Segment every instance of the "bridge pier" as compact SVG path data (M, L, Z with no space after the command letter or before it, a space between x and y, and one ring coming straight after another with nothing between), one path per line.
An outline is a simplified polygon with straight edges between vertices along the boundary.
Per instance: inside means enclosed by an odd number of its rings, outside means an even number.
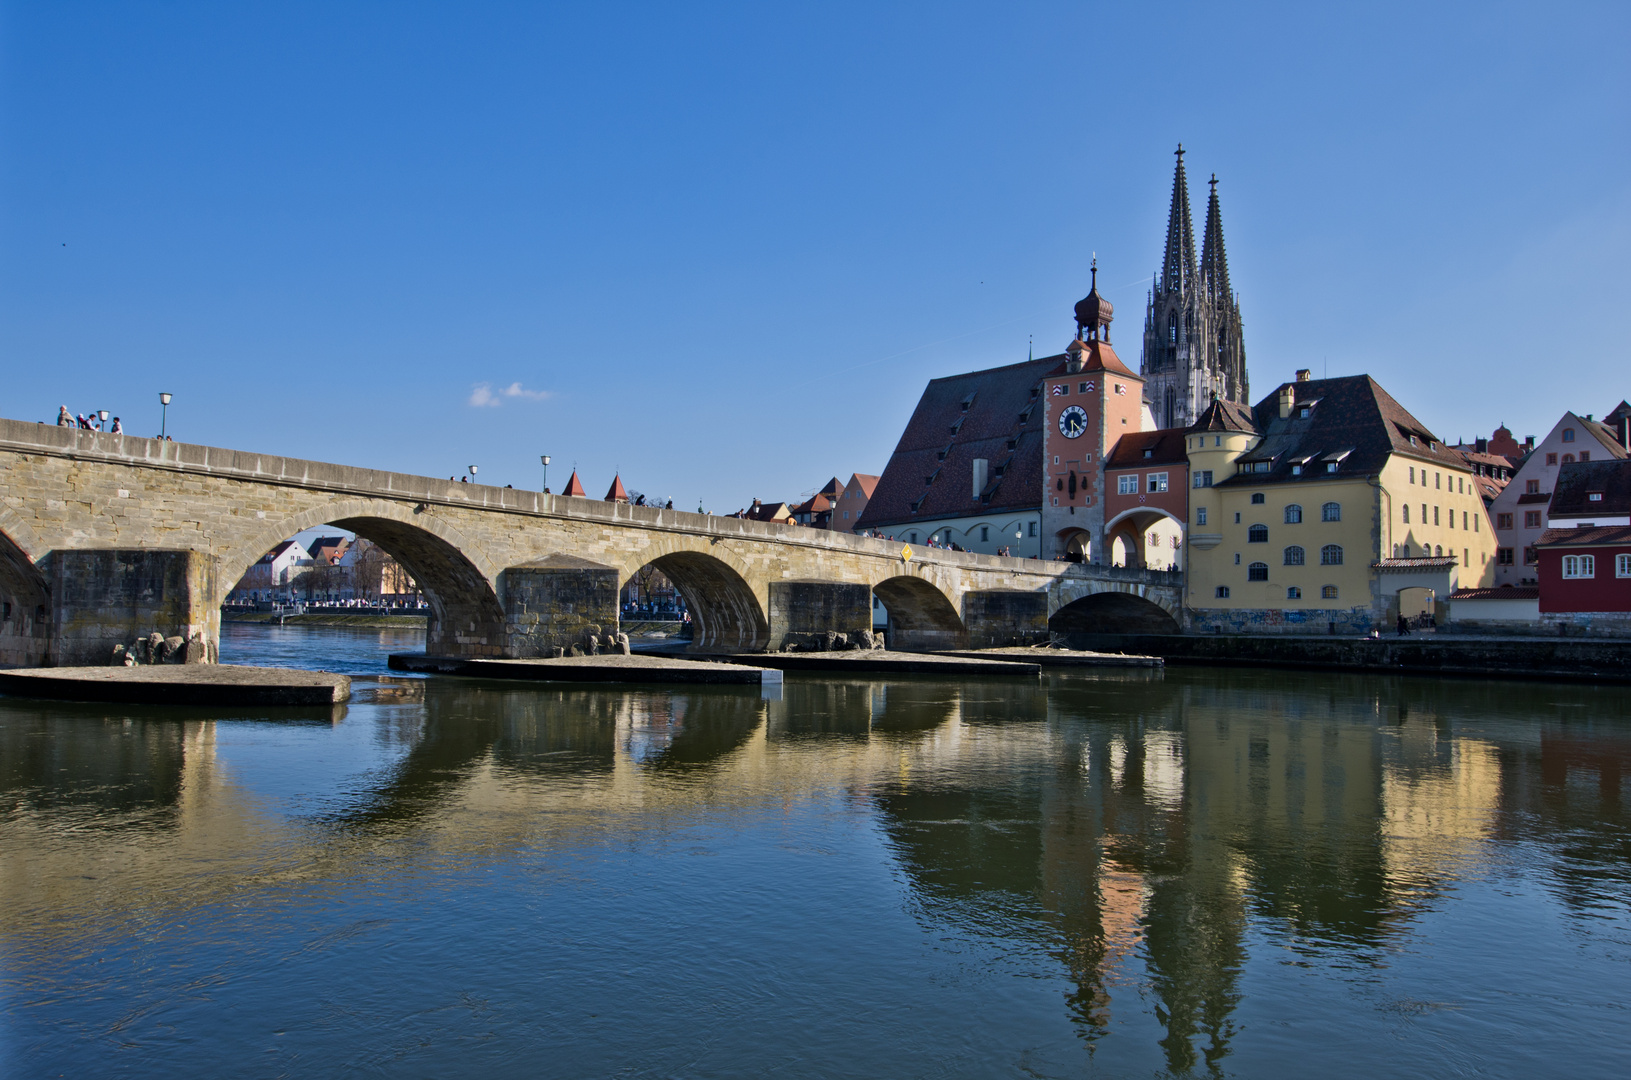
M779 581L770 583L768 621L770 632L767 648L770 652L782 651L790 637L796 640L808 635L827 633L855 634L872 629L872 591L867 585L815 580Z
M506 623L503 656L510 658L550 656L554 647L569 648L589 634L615 633L619 624L620 573L612 567L564 554L556 554L505 570L500 579Z
M50 585L50 637L45 661L56 666L106 665L112 662L115 645L129 645L156 632L167 639L179 637L184 643L184 663L214 663L219 655L220 612L216 599L217 560L199 552L147 549L73 549L52 551L44 561Z
M1045 644L1049 639L1048 616L1048 595L1041 592L998 590L969 590L963 597L963 617L969 648L996 648L1018 645Z

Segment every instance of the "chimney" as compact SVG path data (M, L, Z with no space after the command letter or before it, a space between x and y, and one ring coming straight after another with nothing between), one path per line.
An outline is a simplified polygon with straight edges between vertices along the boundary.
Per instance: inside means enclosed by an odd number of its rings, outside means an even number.
M972 462L972 497L977 500L982 494L987 482L989 459L983 458L975 458Z
M1628 452L1631 452L1631 415L1622 418L1620 422L1620 437L1622 445Z
M1488 453L1488 440L1484 438L1477 438L1475 441L1475 452L1480 453Z
M1283 384L1280 389L1278 397L1278 414L1281 419L1286 419L1290 414L1294 401L1294 391L1293 384Z
M1533 451L1535 443L1535 437L1531 435L1525 438L1524 449L1527 451Z
M1306 382L1310 381L1311 375L1310 369L1298 369L1295 373L1295 380L1298 382Z

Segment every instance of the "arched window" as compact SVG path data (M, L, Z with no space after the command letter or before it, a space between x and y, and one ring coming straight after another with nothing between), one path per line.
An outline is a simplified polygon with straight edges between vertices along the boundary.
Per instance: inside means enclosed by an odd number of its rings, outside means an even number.
M1338 590L1337 586L1331 585L1322 586L1321 595L1321 599L1338 599Z
M1260 524L1252 524L1248 530L1248 542L1253 543L1268 543L1268 530L1266 525Z
M1255 562L1248 565L1248 581L1268 581L1268 564L1261 562Z
M1288 587L1286 597L1289 600L1298 600L1302 598L1300 587L1293 586Z
M1176 311L1169 313L1168 324L1168 336L1169 344L1177 344L1179 335L1179 317Z
M1258 493L1253 493L1251 497L1251 503L1255 505L1260 505L1265 503L1265 494L1260 492Z
M1341 519L1341 508L1339 503L1335 502L1328 502L1322 505L1322 521L1327 522L1339 522Z
M1301 523L1303 519L1302 509L1300 505L1294 504L1290 504L1285 507L1284 514L1284 521L1288 524L1294 524Z
M1332 544L1321 547L1321 565L1343 565L1343 548L1338 545Z
M1284 549L1284 565L1291 566L1300 566L1305 564L1305 550L1300 546L1289 546Z
M1402 523L1406 524L1410 524L1410 508L1408 503L1402 505Z
M1438 545L1436 549L1436 557L1443 557L1443 550L1442 545Z

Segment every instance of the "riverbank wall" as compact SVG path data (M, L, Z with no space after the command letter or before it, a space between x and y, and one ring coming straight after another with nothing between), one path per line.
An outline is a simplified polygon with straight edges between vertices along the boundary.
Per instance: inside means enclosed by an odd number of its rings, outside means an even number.
M222 623L239 623L304 626L409 629L426 629L427 621L423 615L333 614L304 614L282 615L264 612L234 613L223 612Z
M1569 638L1456 637L1427 634L1376 639L1320 636L1204 634L1155 635L1076 633L1061 636L1062 643L1074 649L1154 655L1176 664L1307 668L1490 678L1556 679L1577 682L1631 683L1631 640Z

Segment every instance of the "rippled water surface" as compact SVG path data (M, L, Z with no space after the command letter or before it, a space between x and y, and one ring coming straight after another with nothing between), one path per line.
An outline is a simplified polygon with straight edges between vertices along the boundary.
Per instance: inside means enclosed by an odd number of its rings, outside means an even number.
M359 702L335 711L126 708L0 700L0 1075L31 1076L934 1077L1001 1076L1624 1076L1631 1053L1630 691L1618 688L1176 668L1164 672L989 681L789 677L779 700L741 689L595 690L433 679L422 702ZM412 633L228 627L226 659L382 673L384 652L417 647Z

